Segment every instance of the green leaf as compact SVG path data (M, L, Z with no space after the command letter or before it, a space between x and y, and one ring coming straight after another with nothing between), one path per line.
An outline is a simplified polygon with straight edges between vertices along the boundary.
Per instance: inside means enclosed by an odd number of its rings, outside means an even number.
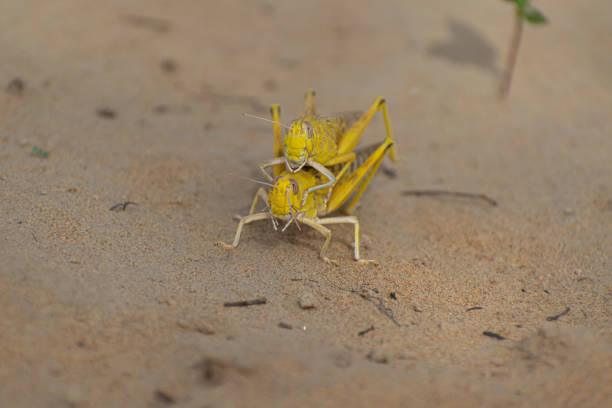
M543 24L548 22L547 18L537 9L529 5L523 11L523 15L528 22L534 24Z
M531 0L504 0L507 2L514 3L517 8L517 11L525 8L529 2Z
M514 1L519 8L524 9L528 4L529 0L516 0Z

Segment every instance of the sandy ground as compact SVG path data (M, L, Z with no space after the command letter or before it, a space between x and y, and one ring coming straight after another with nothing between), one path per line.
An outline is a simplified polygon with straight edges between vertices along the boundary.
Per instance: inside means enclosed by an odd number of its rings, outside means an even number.
M374 7L371 1L284 1L4 0L0 2L0 222L0 400L9 407L220 407L307 406L612 407L612 7L608 1L537 0L552 22L546 27L526 29L510 97L504 104L495 97L512 25L512 9L499 1L388 1ZM359 207L365 257L378 259L380 266L358 266L351 258L351 227L336 225L330 253L341 266L327 266L316 257L323 239L313 231L276 233L267 221L247 226L239 249L229 252L213 245L218 239L231 240L237 223L231 216L246 213L257 185L227 175L231 173L258 178L256 165L271 156L272 136L270 125L241 117L242 112L266 115L270 103L281 103L285 121L299 114L306 88L315 87L321 113L366 108L379 94L387 99L401 160L375 179ZM479 199L403 196L401 191L426 188L487 194L500 204L495 208ZM226 309L223 302L266 297L266 305ZM377 117L363 142L381 140L385 130ZM317 307L301 310L297 299L311 293ZM109 211L111 205L133 201L124 211ZM31 153L34 145L49 152L47 159Z

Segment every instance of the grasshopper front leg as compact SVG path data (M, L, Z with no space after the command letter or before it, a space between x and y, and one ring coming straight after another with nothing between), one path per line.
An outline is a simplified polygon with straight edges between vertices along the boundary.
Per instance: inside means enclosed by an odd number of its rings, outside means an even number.
M308 159L306 163L327 178L328 182L314 186L306 190L302 202L303 206L309 194L315 191L329 187L334 185L338 179L341 179L342 177L350 167L351 163L355 160L356 156L354 152L352 152L336 157L331 160L324 166L317 162ZM335 176L330 172L326 166L333 166L344 163L345 163L340 172ZM328 195L331 194L331 188Z
M275 157L275 158L268 160L257 167L260 169L260 170L264 175L270 182L274 182L274 178L270 175L266 169L274 166L274 175L277 176L276 171L277 166L285 163L285 161L284 157Z
M260 198L265 202L267 202L268 198L266 191L262 188L259 188L255 196L253 201L248 215L241 218L237 228L233 242L231 245L225 243L221 241L217 241L216 244L218 246L228 250L233 250L238 246L242 230L244 225L251 223L251 222L268 218L272 218L270 214L266 212L260 213L254 213L257 203Z
M320 173L329 180L326 183L314 186L306 190L304 193L302 201L302 206L306 201L309 194L320 189L323 189L332 186L336 181L336 177L324 166L316 162L309 160L307 160L306 164L320 172ZM284 157L278 157L269 160L261 164L259 167L260 170L271 183L275 181L266 169L277 165L285 162ZM286 168L291 171L291 167L287 166ZM344 169L346 169L348 165L348 162Z

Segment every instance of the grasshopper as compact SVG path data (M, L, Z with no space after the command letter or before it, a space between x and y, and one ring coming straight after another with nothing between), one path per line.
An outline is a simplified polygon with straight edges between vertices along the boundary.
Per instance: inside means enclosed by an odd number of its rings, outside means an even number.
M273 228L278 229L278 221L286 221L283 231L294 221L311 227L326 237L319 256L325 263L338 265L337 261L330 259L325 255L331 239L331 231L324 225L347 223L354 224L354 259L360 263L378 263L373 260L361 259L359 248L359 220L352 215L359 200L379 167L386 152L392 149L394 144L389 133L386 138L382 143L356 151L351 166L336 166L329 171L335 175L337 182L331 187L315 190L314 195L312 188L321 183L321 175L315 168L305 168L295 171L285 170L275 177L268 194L263 187L259 188L254 198L248 215L241 218L236 231L234 240L231 246L219 241L217 245L230 250L238 246L243 226L257 220L272 219ZM343 211L350 215L321 218L343 206L350 199ZM255 212L259 198L267 204L267 210L263 212Z
M344 174L356 157L354 150L366 128L377 111L381 111L383 115L387 137L392 140L392 133L386 103L382 97L378 97L365 113L357 112L350 112L327 116L316 115L315 98L315 92L311 89L306 92L304 111L302 116L285 125L280 122L280 106L276 104L271 106L271 121L274 125L274 158L263 163L259 167L269 181L273 182L274 178L265 170L269 167L273 167L273 176L277 178L284 170L294 173L298 172L306 165L316 170L328 180L308 188L303 197L305 201L309 194L319 190L329 188ZM333 174L328 167L344 164L344 169L338 174ZM390 147L390 157L394 162L396 158L395 147ZM283 139L282 127L286 127L287 133Z

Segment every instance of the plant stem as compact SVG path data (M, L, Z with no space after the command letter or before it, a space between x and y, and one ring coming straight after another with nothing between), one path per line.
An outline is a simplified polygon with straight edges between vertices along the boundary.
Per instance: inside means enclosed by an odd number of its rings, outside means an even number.
M513 35L511 40L508 58L506 62L505 71L504 71L500 88L500 95L501 99L505 99L508 94L517 57L523 29L523 21L524 19L521 13L517 11L515 15L515 22Z

